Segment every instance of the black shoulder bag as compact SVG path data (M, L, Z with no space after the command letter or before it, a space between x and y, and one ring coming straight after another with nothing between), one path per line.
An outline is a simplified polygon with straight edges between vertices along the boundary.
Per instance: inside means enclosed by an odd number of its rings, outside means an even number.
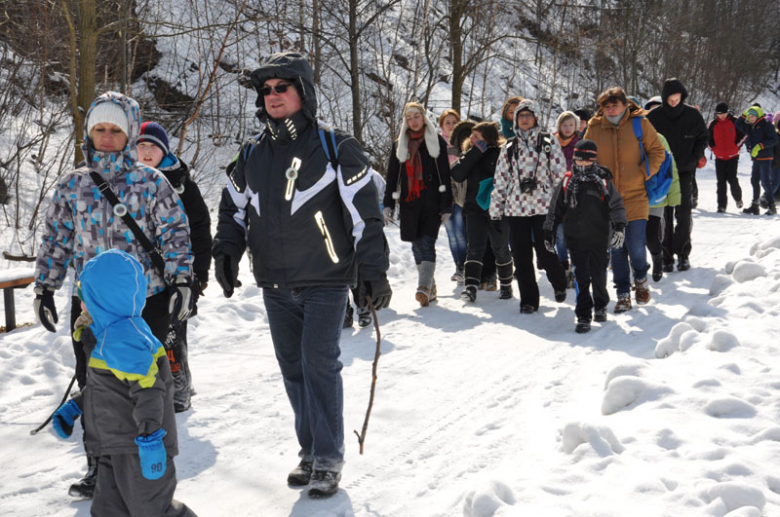
M97 186L100 193L105 196L112 206L114 215L120 217L131 231L151 259L153 266L157 269L160 276L164 279L165 264L163 259L161 250L152 244L148 238L142 231L134 219L129 214L126 206L121 203L108 184L97 172L91 170L90 175L94 182Z

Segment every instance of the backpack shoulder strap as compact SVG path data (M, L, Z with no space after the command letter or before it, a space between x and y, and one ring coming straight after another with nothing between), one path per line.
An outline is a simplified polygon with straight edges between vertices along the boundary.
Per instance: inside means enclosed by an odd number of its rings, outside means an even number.
M318 129L319 136L327 158L330 161L334 171L338 171L338 149L335 134L332 128L326 128L321 125Z
M632 119L633 130L639 144L641 157L642 160L645 164L646 173L646 177L649 178L650 177L649 166L646 154L644 149L643 138L642 140L643 135L641 123L643 117L639 116Z
M571 171L567 171L564 176L563 178L562 189L564 194L566 193L568 185L571 179L572 175Z

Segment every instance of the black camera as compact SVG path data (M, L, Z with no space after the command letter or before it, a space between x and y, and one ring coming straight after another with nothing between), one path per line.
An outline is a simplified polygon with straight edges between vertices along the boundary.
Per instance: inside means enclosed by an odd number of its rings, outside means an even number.
M522 179L520 182L520 187L521 193L527 194L535 191L537 187L537 183L535 179L530 178L528 179Z

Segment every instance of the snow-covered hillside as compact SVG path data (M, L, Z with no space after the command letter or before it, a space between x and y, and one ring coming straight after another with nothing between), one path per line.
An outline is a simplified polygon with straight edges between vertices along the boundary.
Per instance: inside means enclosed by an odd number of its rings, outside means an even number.
M243 289L227 300L213 282L190 331L191 362L197 393L192 410L177 416L181 454L175 459L179 480L177 496L201 516L508 516L780 516L780 376L777 317L780 310L780 228L778 218L738 215L732 203L727 214L716 214L714 166L699 171L700 200L695 215L691 271L670 273L652 287L652 302L594 327L588 335L574 334L573 291L565 303L555 304L548 281L541 279L542 305L537 315L520 316L517 299L499 302L497 293L480 293L477 304L464 306L450 277L453 269L443 230L437 246L439 300L424 310L412 300L416 282L410 246L399 241L397 228L387 229L392 249L390 274L395 293L390 309L379 312L383 338L375 404L362 457L352 429L361 429L368 399L375 339L372 329L345 330L342 338L347 459L340 492L329 500L311 501L304 490L287 488L285 475L297 462L293 418L272 348L260 289L253 286L246 259L242 264ZM60 313L59 333L52 335L36 324L0 336L0 513L5 516L89 516L89 502L70 500L66 488L86 471L80 439L59 440L49 428L35 437L28 433L54 409L73 372L74 361L66 328L67 288L55 296ZM32 291L17 292L18 321L32 322ZM749 162L744 155L739 173L742 186L749 195Z

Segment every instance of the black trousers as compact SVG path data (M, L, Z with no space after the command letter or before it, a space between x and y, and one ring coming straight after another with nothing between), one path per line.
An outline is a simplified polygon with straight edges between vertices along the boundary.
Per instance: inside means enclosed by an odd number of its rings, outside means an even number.
M165 343L168 331L170 316L168 312L168 295L167 290L163 292L152 296L146 299L146 303L142 312L142 317L150 327L153 334L161 343ZM79 389L84 388L86 381L87 363L85 354L82 343L73 340L72 335L75 329L74 326L77 319L81 313L81 303L79 297L72 297L70 326L73 349L76 360L76 377Z
M727 208L727 183L731 190L731 194L735 202L742 200L742 192L737 175L737 171L739 158L736 157L730 160L724 160L716 159L715 163L717 183L717 202L718 208Z
M539 292L534 265L534 250L536 252L541 268L545 270L548 279L553 287L554 291L566 291L566 279L565 272L555 253L551 253L545 249L543 226L545 219L545 215L526 217L507 217L512 245L512 253L514 257L515 273L519 285L521 305L529 305L536 310L539 306Z
M681 191L681 204L676 207L666 207L664 212L665 228L663 244L665 252L665 263L673 262L673 254L681 258L688 258L692 248L691 240L692 218L691 210L693 173L680 170L679 175ZM666 261L666 254L671 258ZM676 219L676 227L674 225Z
M574 270L576 297L575 315L579 319L591 320L594 306L596 310L605 308L610 300L607 287L607 269L609 261L609 253L605 250L588 249L584 250L572 250L570 247L569 251ZM591 286L593 294L591 297Z
M664 250L663 246L664 232L665 231L664 222L665 218L652 215L650 215L647 222L646 229L646 246L651 255L656 255L661 254ZM669 262L673 262L673 256L669 255L668 260L666 256L663 258Z
M505 264L511 261L511 255L508 244L508 229L507 224L503 219L500 221L491 221L487 214L481 214L465 213L466 220L468 252L467 250L467 260L472 261L482 261L485 255L485 251L489 242L495 258L495 263L501 264Z

